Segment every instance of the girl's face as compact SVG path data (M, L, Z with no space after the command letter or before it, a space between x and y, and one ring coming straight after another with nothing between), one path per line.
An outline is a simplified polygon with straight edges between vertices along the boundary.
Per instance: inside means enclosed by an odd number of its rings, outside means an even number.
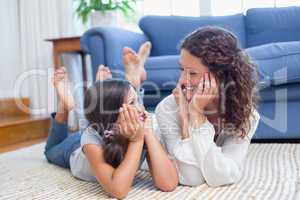
M141 106L138 100L138 96L136 91L135 90L131 85L130 88L127 95L126 95L123 103L129 105L129 106L133 106L137 108L138 113L142 116L144 114L144 110L143 106Z
M128 105L133 106L139 107L140 106L138 100L138 96L136 92L132 86L130 86L130 90L129 90L127 95L125 97L124 103Z
M197 88L201 78L205 75L204 74L209 72L209 71L208 67L204 65L198 57L194 56L184 49L181 50L180 58L180 62L181 74L179 79L179 83L188 102L189 101L191 100Z

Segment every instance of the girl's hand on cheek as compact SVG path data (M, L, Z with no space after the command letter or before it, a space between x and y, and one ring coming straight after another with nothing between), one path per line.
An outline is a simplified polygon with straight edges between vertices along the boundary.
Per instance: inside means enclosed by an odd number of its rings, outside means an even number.
M143 125L143 129L145 137L147 134L151 134L153 133L152 118L150 114L146 111L144 111L142 115L143 121L142 119Z
M133 106L126 105L124 104L122 108L120 110L120 130L121 134L122 134L130 140L128 141L134 142L143 139L143 134L142 127L143 129L142 123L139 119L139 117L137 113L137 109Z

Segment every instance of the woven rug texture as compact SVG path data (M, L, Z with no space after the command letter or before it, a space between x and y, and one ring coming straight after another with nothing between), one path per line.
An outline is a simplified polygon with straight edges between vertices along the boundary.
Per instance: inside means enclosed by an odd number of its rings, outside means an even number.
M215 199L219 200L226 199L234 200L249 199L283 199L300 200L300 144L251 144L249 150L246 160L242 178L238 183L228 186L213 188L209 187L205 184L197 187L178 186L176 190L168 193L159 191L153 186L150 175L147 171L139 171L136 177L135 182L131 190L126 199L142 200L167 199L181 200L186 199ZM8 153L0 154L0 199L47 199L52 200L85 199L90 200L107 199L111 198L103 190L99 184L85 182L72 177L70 171L47 163L43 154L44 143Z

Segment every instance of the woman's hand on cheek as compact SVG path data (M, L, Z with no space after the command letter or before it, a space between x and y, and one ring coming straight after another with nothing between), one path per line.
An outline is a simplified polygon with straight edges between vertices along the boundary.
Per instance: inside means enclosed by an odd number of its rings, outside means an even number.
M212 74L206 73L205 74L201 79L197 89L189 105L189 113L191 117L193 117L197 115L205 115L205 108L216 98L217 92L218 91L215 77Z
M186 123L188 122L188 103L183 93L181 86L178 84L176 88L172 92L175 98L177 106L178 106L178 110L177 110L176 114L180 122L181 127Z

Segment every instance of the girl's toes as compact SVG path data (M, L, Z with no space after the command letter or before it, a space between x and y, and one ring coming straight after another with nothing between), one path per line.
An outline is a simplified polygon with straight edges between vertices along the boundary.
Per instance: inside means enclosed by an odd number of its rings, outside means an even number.
M112 76L112 74L109 68L103 65L100 65L97 72L96 79L97 80L105 80L105 79L113 77Z

